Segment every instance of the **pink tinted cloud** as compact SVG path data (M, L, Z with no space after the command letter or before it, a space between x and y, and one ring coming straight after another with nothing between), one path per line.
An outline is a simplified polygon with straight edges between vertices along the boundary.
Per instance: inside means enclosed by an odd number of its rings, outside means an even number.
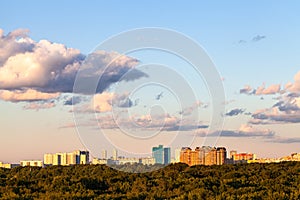
M0 90L0 99L4 100L5 101L17 102L22 101L35 101L53 99L59 97L60 93L46 93L40 92L32 89L28 89L24 91L20 90L13 91L5 90Z
M263 85L257 88L255 94L258 95L267 95L279 93L281 88L280 84L278 84L270 85L269 87L265 88L265 84L263 84Z

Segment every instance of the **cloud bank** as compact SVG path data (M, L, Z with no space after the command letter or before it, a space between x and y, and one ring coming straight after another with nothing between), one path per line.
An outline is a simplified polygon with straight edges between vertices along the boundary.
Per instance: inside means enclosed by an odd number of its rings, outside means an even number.
M59 93L69 93L73 92L74 82L76 78L83 78L87 84L91 81L98 81L100 75L102 75L101 79L94 93L102 93L112 84L119 81L122 76L130 71L130 75L123 81L131 81L143 77L147 75L133 68L140 62L136 59L114 52L97 51L85 56L77 49L69 48L62 44L55 43L45 40L35 41L28 36L28 30L24 29L19 29L4 35L4 30L0 30L0 98L6 101L18 102L19 101L28 101L49 99L57 97ZM81 73L84 77L77 76L79 70L85 73ZM84 90L79 92L84 94ZM71 102L65 102L67 105Z

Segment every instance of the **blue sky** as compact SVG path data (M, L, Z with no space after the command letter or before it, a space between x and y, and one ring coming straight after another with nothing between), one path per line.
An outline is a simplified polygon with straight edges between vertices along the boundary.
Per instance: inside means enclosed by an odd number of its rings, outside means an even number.
M216 144L240 151L247 151L256 153L260 156L283 156L295 151L300 152L298 131L300 127L297 121L285 121L274 118L281 114L288 114L290 118L300 118L297 108L280 113L270 114L274 104L281 102L280 112L290 106L298 106L297 97L290 99L286 96L291 93L299 93L298 89L284 89L287 82L294 83L294 77L300 69L299 55L300 51L300 30L299 13L300 3L296 1L283 2L265 1L251 1L245 2L233 1L219 2L215 1L207 2L152 1L138 4L134 2L104 1L58 1L38 2L8 1L2 3L0 15L1 27L5 35L19 28L30 29L28 35L33 41L38 42L43 39L53 42L63 44L70 48L78 49L80 53L86 55L93 50L99 43L116 34L130 29L146 27L158 27L172 29L190 37L203 47L211 58L224 81L226 100L232 102L226 105L227 112L239 109L244 110L237 115L225 117L224 130L233 132L238 131L250 133L274 133L271 139L267 136L229 137L221 137ZM40 109L23 109L31 102L25 101L15 102L0 100L1 116L0 141L0 160L17 162L19 159L40 158L43 153L61 151L71 151L77 148L83 148L74 128L62 128L74 121L70 106L62 106L63 94L53 100L57 106L48 108ZM169 64L175 67L186 66L174 58L157 53L141 52L130 55L145 63L153 62ZM240 89L247 85L256 90L265 83L265 89L276 84L280 84L282 92L274 92L270 94L241 94ZM208 92L206 91L198 97L205 103L209 103ZM204 107L199 108L201 113L205 116L210 116L211 109L208 105L207 111ZM195 88L198 83L201 88L205 88L202 81L193 81L192 77L188 77ZM203 118L204 123L209 123L209 117ZM9 155L5 153L7 149L13 149ZM249 123L255 119L258 123ZM144 96L152 99L150 94ZM168 99L166 91L164 98ZM112 148L106 145L102 148ZM84 127L88 131L93 129ZM96 156L99 152L93 152Z

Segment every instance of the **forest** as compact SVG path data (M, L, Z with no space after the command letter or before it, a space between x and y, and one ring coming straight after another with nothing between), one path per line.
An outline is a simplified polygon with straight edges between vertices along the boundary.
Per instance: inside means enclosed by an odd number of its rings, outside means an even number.
M63 166L54 166L42 168L34 167L18 167L11 169L0 168L0 199L112 199L221 199L300 199L300 162L285 162L276 164L247 164L212 166L194 166L190 167L183 163L172 164L160 169L161 166L145 166L137 164L135 165L119 166L122 170L141 171L156 169L155 171L144 173L130 173L114 169L104 165L85 165Z

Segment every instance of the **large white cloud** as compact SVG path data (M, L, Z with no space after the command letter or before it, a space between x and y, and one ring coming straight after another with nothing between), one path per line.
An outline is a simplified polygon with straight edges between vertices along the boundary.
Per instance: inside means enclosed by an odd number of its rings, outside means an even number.
M128 81L136 79L147 75L133 68L138 64L138 60L115 52L96 51L86 56L81 53L78 49L69 48L62 44L54 43L47 40L34 41L28 35L28 30L19 29L4 35L4 31L0 29L0 90L4 91L2 97L6 100L10 100L4 95L8 96L8 91L12 91L15 95L20 95L21 91L33 90L44 93L66 93L73 92L73 88L75 79L83 80L83 84L82 88L89 88L89 84L98 80L101 74L101 79L99 83L96 87L93 93L101 93L107 89L112 83L118 82L123 75L132 70L131 76L128 76ZM87 93L92 94L83 90L74 91L82 94ZM77 76L79 70L82 72L79 77ZM10 98L13 100L17 101L18 98Z

